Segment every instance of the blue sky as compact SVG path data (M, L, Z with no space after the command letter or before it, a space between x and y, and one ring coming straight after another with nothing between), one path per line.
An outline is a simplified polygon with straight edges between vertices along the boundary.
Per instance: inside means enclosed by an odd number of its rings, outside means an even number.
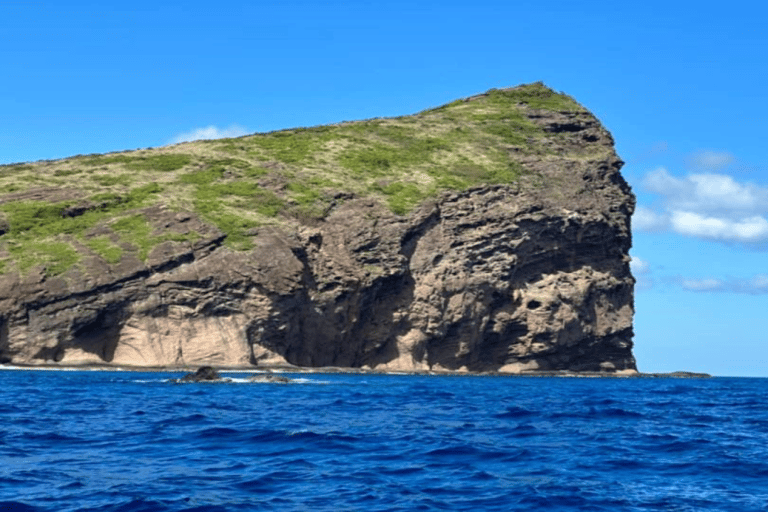
M542 80L551 87L569 94L595 113L613 134L619 154L626 162L623 172L639 199L634 224L633 266L637 277L635 353L640 371L694 370L721 375L768 376L768 145L766 141L768 114L768 7L758 2L568 2L450 1L315 2L290 0L281 3L252 1L110 2L9 0L0 5L0 164L163 145L184 139L224 136L382 116L409 114L492 88Z

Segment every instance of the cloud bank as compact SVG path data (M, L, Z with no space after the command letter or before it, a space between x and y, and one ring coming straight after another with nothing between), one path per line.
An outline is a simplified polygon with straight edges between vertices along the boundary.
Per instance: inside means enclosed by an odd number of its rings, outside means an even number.
M758 274L750 278L744 279L722 279L710 278L698 279L678 278L677 283L685 290L696 292L720 292L737 293L753 295L759 295L768 294L768 274Z
M211 125L209 126L195 129L191 131L182 133L172 138L168 143L175 144L183 142L189 142L199 140L206 140L224 138L229 138L242 136L251 133L245 128L238 125L232 125L226 128L221 129L215 126Z
M712 277L698 278L689 278L681 276L662 278L662 282L678 286L687 291L699 293L734 293L750 295L768 295L768 274L760 273L747 278L716 278ZM655 286L655 281L652 275L650 262L632 255L630 263L631 269L636 281L635 287L636 291L649 290Z
M740 182L727 174L709 173L690 174L684 177L673 176L664 168L659 168L646 174L642 182L644 190L660 196L659 207L653 209L642 206L638 207L633 217L633 226L640 231L655 231L670 230L680 235L723 242L733 242L752 245L765 245L768 241L768 188L751 183ZM706 165L713 168L724 165L731 157L726 154L704 152L698 156L701 165Z

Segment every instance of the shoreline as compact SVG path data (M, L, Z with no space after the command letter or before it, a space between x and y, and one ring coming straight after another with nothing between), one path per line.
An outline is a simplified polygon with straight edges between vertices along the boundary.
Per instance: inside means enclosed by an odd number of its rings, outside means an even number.
M530 371L518 373L429 370L404 371L400 370L382 370L341 367L303 367L276 365L274 366L249 367L237 366L213 366L218 372L231 373L280 374L285 373L308 374L340 374L422 376L478 377L541 377L634 379L664 378L693 379L714 378L711 374L699 372L681 371L658 373L630 372L597 372L589 371L581 372L566 370L544 371ZM0 364L0 371L96 371L164 373L193 372L203 365L189 366L153 366L149 367L100 365L93 364L75 365L42 364L38 365L13 364Z

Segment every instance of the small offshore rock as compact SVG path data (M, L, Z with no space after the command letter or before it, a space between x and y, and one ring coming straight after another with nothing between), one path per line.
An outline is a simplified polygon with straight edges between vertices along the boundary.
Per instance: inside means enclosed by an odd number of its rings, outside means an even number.
M220 382L224 380L218 372L212 366L203 366L193 373L190 373L177 380L177 382Z
M670 373L654 374L662 377L679 378L687 378L694 379L707 378L711 378L712 376L711 374L698 372L682 371L675 371Z

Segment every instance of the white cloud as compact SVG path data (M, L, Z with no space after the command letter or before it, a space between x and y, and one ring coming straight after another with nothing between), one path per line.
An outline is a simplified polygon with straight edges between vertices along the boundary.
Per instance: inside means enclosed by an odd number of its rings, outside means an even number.
M636 229L644 231L659 231L667 228L669 221L666 215L659 214L648 208L638 206L635 211L632 218L632 226Z
M693 189L692 200L709 209L717 207L730 209L734 208L743 209L754 209L759 203L761 195L765 205L768 189L761 189L753 185L744 185L737 183L731 176L718 174L699 174L688 176L688 180L694 184Z
M768 221L760 216L749 217L735 221L723 218L709 217L692 212L678 211L673 211L671 215L671 226L674 231L684 235L715 240L751 243L768 240Z
M247 129L238 125L232 125L226 128L221 129L213 125L196 129L189 132L182 133L172 138L169 144L174 144L184 142L189 142L197 140L203 140L238 137L250 133Z
M632 256L630 262L631 271L636 280L635 287L636 290L646 290L653 287L654 281L651 276L651 272L650 265L647 261L635 256Z
M684 279L680 280L680 285L686 290L699 292L712 291L722 291L724 287L725 283L721 280L710 278L705 279Z
M710 173L691 174L684 177L673 176L664 168L658 168L645 175L643 185L646 190L662 197L656 210L639 205L633 218L633 227L643 231L656 231L668 228L681 235L726 242L736 242L748 244L768 243L768 188L751 183L739 182L729 175Z
M663 196L670 207L697 211L734 210L754 211L759 210L768 210L768 187L760 187L751 183L743 184L739 183L729 175L708 173L692 174L680 179L672 175L663 167L647 173L643 181L644 187L649 191Z
M674 177L663 167L660 167L648 173L647 173L643 180L643 184L646 189L657 194L677 196L685 194L686 185L685 180Z
M646 261L639 258L633 255L631 258L630 264L633 275L647 274L650 270L649 263Z
M749 288L757 293L757 292L761 293L768 294L768 275L764 274L760 274L753 277L749 282Z
M734 161L734 157L731 153L724 151L702 150L691 155L688 160L689 165L696 169L707 170L719 170L727 166Z
M695 279L678 278L678 284L684 289L695 292L718 292L737 293L755 295L768 294L768 274L757 274L750 278L742 279L717 279L713 278Z

